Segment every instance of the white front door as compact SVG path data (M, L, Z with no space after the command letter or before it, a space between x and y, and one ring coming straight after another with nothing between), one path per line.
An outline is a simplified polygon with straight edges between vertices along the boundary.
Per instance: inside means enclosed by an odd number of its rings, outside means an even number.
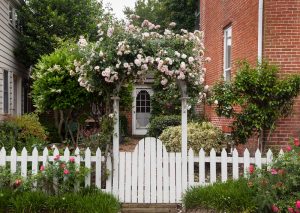
M147 133L147 129L149 124L149 120L151 115L151 107L150 98L153 93L151 87L143 85L144 86L136 86L133 93L133 101L134 99L133 108L133 116L132 120L133 126L133 135L144 135Z

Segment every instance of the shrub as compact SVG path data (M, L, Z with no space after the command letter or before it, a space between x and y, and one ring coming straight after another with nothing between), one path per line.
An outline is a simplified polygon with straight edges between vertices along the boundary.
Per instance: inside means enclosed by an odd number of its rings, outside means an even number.
M14 147L19 151L24 147L30 152L35 146L40 147L45 146L45 141L47 137L47 134L44 128L39 121L38 116L32 113L33 114L27 114L17 117L12 117L0 123L0 141L2 142L1 146L5 147L8 151Z
M165 115L163 116L158 116L151 119L150 124L148 130L148 134L149 136L158 137L163 131L165 129L170 126L176 126L181 124L181 117L176 115Z
M73 193L69 193L58 195L49 195L44 192L40 191L29 191L17 193L12 190L4 189L6 190L0 189L0 212L26 212L30 213L45 212L68 212L72 213L83 212L116 213L120 211L120 204L116 198L112 195L101 191L97 189L87 189Z
M192 148L195 152L199 152L202 147L206 151L210 151L214 147L217 151L221 149L222 144L225 140L225 137L221 130L212 124L208 122L204 122L200 123L188 123L188 148ZM181 152L181 126L177 126L173 127L169 127L163 131L159 137L163 143L166 147L168 151L177 152Z
M224 183L219 182L212 185L207 186L203 186L193 187L187 190L186 194L184 195L183 202L184 206L188 209L206 209L215 210L219 212L234 212L238 213L243 212L255 212L254 192L248 188L247 180L243 179L240 179L236 181L230 180Z
M294 146L288 146L285 153L273 161L273 163L266 168L257 171L251 174L250 178L248 182L249 187L256 193L255 200L258 207L259 212L296 212L300 212L300 155L300 143L298 139L294 139Z

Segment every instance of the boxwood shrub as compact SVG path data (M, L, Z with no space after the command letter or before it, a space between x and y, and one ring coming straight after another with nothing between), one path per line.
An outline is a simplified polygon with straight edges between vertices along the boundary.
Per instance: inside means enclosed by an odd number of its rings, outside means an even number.
M188 189L183 199L183 203L187 210L195 210L200 209L213 210L217 212L229 212L233 213L250 212L256 212L256 207L254 199L255 193L249 188L247 184L247 180L242 178L236 181L232 180L223 183L219 182L212 185L204 186L199 186Z
M176 126L181 124L181 116L179 115L160 115L162 116L157 116L151 119L150 124L148 130L148 135L154 137L158 137L163 131L165 129L170 126Z

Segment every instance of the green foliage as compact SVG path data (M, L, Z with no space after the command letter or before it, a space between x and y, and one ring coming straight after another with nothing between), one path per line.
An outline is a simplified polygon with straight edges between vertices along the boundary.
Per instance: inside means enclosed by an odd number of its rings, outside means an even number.
M57 49L49 55L44 55L35 66L33 71L32 76L34 80L32 87L32 96L35 106L38 110L43 112L47 110L52 110L77 109L83 107L88 101L90 97L84 88L80 87L76 77L71 77L70 72L74 67L73 63L77 56L76 53L76 45L70 44L64 44L61 48Z
M180 89L177 84L174 84L167 87L162 86L160 82L161 80L161 76L159 75L155 75L155 81L153 85L152 84L152 88L154 92L152 96L151 97L151 106L152 110L151 112L151 116L154 117L162 115L177 115L181 113L181 93ZM198 101L199 96L199 92L201 92L203 88L196 85L188 84L187 92L189 97L188 102L189 106L192 108L188 111L189 115L189 116L193 117L194 115L194 108Z
M21 8L18 14L18 18L21 20L22 32L20 35L19 46L16 51L17 55L26 66L28 67L36 63L39 58L43 55L51 53L54 49L58 47L60 40L75 38L79 38L80 35L90 35L89 39L94 40L96 36L96 25L98 20L100 19L103 12L101 3L96 0L42 0L44 1L36 0L28 0Z
M21 151L25 146L28 151L30 151L35 147L40 148L46 144L47 133L44 128L39 121L38 116L32 113L33 114L25 114L21 116L17 117L11 117L7 120L0 122L0 139L1 147L5 147L8 151L15 147L17 151Z
M30 213L47 212L56 212L60 213L65 212L76 213L83 212L116 213L120 211L120 204L116 198L112 195L101 191L102 190L92 189L87 189L81 190L75 193L67 193L59 195L49 195L44 192L40 191L27 191L19 193L16 193L11 190L5 189L0 189L0 212L26 212Z
M295 146L288 146L285 153L277 158L274 159L272 164L267 167L269 168L258 169L254 173L250 175L250 178L248 182L249 187L255 192L255 201L258 207L259 212L267 212L272 210L272 206L279 208L280 212L288 212L288 208L292 208L294 212L298 212L300 208L300 158L299 153L300 153L299 140L295 139ZM299 202L298 209L296 205L297 200Z
M181 124L181 116L174 115L170 115L164 116L157 116L152 119L151 119L147 134L150 136L154 137L158 137L165 129L171 126L177 126Z
M265 62L261 63L256 67L251 67L249 63L243 61L240 65L239 70L233 82L220 82L213 87L213 94L210 98L209 102L212 103L217 102L216 113L220 116L224 116L228 118L235 118L232 125L233 129L233 139L239 143L245 143L254 133L258 133L259 135L268 130L274 131L276 125L276 121L280 118L288 116L292 110L294 100L300 92L300 75L291 75L285 78L280 78L278 74L278 68Z
M200 123L189 123L187 128L188 128L187 132L188 136L188 148L192 148L195 152L199 152L201 148L209 152L213 147L216 151L220 151L223 142L224 146L225 137L221 130L212 124L208 122L204 122ZM181 126L176 126L174 127L169 127L165 129L159 137L162 141L168 151L177 152L181 152Z
M50 163L45 166L40 166L40 171L37 175L33 177L37 182L37 187L42 189L49 194L61 194L74 191L75 186L81 188L84 186L84 179L89 170L86 167L75 164L75 158L70 158L69 160L65 161L60 160L60 155L55 156L55 160L51 165Z
M193 0L138 0L135 4L134 9L129 8L125 8L125 14L128 18L132 13L141 17L137 24L141 24L142 20L148 20L154 23L160 24L164 28L168 27L169 23L174 22L178 23L175 30L179 31L181 29L186 29L190 31L194 30L197 22L197 18L194 13L198 10L196 2Z
M234 213L247 212L257 212L255 203L254 199L255 193L247 187L247 180L242 178L236 181L230 180L224 183L219 182L212 185L207 186L203 186L193 187L188 189L183 199L184 206L188 209L207 209L214 210L218 212L230 212Z

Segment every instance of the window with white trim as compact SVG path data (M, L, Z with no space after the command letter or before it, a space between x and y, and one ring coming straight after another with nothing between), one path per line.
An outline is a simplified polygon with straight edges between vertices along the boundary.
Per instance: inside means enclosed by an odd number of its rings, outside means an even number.
M231 62L232 44L232 27L230 26L224 30L224 80L226 81L230 81L231 79Z
M7 114L9 110L9 96L8 98L9 94L8 90L9 88L9 84L8 71L4 70L3 75L3 112Z
M17 10L18 9L15 9L10 3L9 6L9 22L11 25L12 26L16 29L19 30L21 30L20 21L18 17Z

